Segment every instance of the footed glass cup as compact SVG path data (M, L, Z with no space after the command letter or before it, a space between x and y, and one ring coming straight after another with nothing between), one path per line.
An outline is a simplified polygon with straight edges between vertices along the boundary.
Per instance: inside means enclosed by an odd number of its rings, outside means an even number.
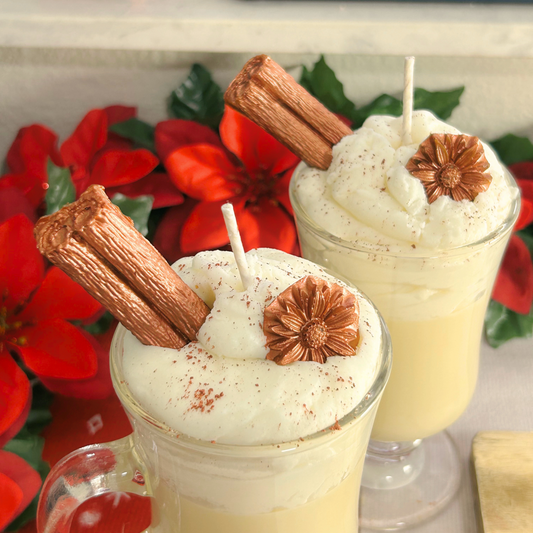
M429 254L411 248L405 253L392 253L377 245L346 241L335 236L318 226L304 210L298 197L298 190L293 179L290 190L303 256L308 259L324 266L355 284L371 298L386 321L391 336L394 358L392 373L376 416L364 470L361 497L361 526L374 529L397 529L418 523L440 511L451 499L459 486L460 467L454 443L444 429L460 417L472 398L477 381L480 346L485 313L499 265L519 211L519 194L510 207L508 216L500 227L478 242ZM518 189L512 177L507 172L510 187Z
M225 445L198 440L176 432L151 416L132 397L122 371L124 328L119 325L111 347L111 371L115 389L132 423L133 434L119 441L82 448L66 457L52 469L43 487L38 507L37 526L39 533L66 533L70 531L95 531L139 533L303 533L355 533L358 528L358 499L365 454L377 408L390 372L391 364L390 337L381 319L382 343L375 377L369 392L354 409L339 421L339 425L292 442L251 446L241 445ZM119 524L118 510L123 502L132 504L129 513L122 513ZM103 496L105 501L99 506L96 501Z

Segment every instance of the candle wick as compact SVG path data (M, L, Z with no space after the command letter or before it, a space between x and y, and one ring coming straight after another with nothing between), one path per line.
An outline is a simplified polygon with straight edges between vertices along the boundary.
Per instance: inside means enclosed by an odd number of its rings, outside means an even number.
M244 289L245 291L252 283L252 279L247 262L245 253L232 204L228 202L221 207L227 231L232 249Z
M411 56L405 58L404 71L403 111L402 122L402 139L403 145L410 145L412 141L411 133L412 129L413 98L414 92L413 86L415 58Z

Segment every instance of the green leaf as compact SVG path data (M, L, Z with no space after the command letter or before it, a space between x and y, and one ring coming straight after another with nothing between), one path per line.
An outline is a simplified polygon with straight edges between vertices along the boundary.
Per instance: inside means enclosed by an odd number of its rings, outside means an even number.
M148 195L135 198L129 198L117 192L110 201L120 208L123 214L129 217L133 220L135 228L144 236L148 233L147 221L151 211L153 202L153 197Z
M383 94L368 104L355 111L352 116L353 123L352 127L355 129L359 128L370 115L386 115L399 116L402 114L403 106L402 102L398 99L387 94Z
M155 127L137 118L132 118L125 121L114 124L109 127L109 130L123 137L132 141L139 146L147 149L155 153L155 143L154 139L155 135Z
M102 317L92 324L84 326L83 327L87 332L93 335L103 334L109 329L114 319L113 315L107 311L102 315Z
M60 209L65 205L74 201L76 194L75 188L71 178L69 169L58 167L49 159L47 164L48 184L49 186L45 198L47 215L54 213Z
M522 337L531 337L533 334L533 318L532 314L526 315L519 314L492 300L489 305L485 319L485 329L488 342L494 348L498 347L513 338Z
M533 143L526 137L520 137L513 134L508 134L496 140L495 140L490 143L497 153L502 161L506 165L511 165L518 162L533 160Z
M30 412L24 426L30 434L39 435L42 431L52 420L52 416L49 409L53 400L54 395L39 382L36 382L32 388L32 403Z
M211 127L217 129L224 111L224 105L223 92L217 83L213 81L210 73L206 68L199 64L194 64L186 81L176 90L171 93L169 100L169 114L174 117L181 119L192 120Z
M430 111L442 120L448 119L451 115L453 111L460 103L460 98L464 91L464 86L448 91L437 91L433 92L420 88L415 88L413 105L414 109L425 109Z
M340 114L352 120L355 109L355 104L345 96L343 85L337 78L334 72L326 63L324 56L321 57L309 71L304 65L300 81L300 84L319 100L324 106L334 113Z

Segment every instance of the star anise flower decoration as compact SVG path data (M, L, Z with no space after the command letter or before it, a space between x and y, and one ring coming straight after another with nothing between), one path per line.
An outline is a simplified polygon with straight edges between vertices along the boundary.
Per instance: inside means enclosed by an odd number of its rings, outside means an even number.
M270 350L266 357L280 365L286 365L296 361L313 361L325 364L327 357L338 355L351 356L356 354L355 348L359 339L359 304L354 294L337 284L328 282L315 276L306 276L283 291L265 310L263 330L267 338L267 346Z
M473 201L478 194L487 190L491 182L491 175L486 171L490 166L484 154L483 146L477 137L465 135L447 134L433 134L420 144L419 149L406 165L406 169L414 176L421 180L425 188L429 203L433 203L438 198L443 195L451 196L455 201L468 200Z

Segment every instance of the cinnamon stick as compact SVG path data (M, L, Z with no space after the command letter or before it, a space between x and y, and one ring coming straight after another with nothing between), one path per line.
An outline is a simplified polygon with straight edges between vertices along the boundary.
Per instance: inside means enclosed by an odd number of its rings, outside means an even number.
M38 247L41 252L98 300L143 343L166 347L179 348L196 338L196 334L210 311L204 302L188 287L144 237L134 229L132 221L110 202L101 186L90 186L78 201L65 207L56 213L39 220L35 228Z
M332 159L332 147L344 137L352 133L351 129L329 111L268 56L262 55L250 59L230 85L225 94L225 103L246 116L268 132L309 165L324 170L328 168Z

